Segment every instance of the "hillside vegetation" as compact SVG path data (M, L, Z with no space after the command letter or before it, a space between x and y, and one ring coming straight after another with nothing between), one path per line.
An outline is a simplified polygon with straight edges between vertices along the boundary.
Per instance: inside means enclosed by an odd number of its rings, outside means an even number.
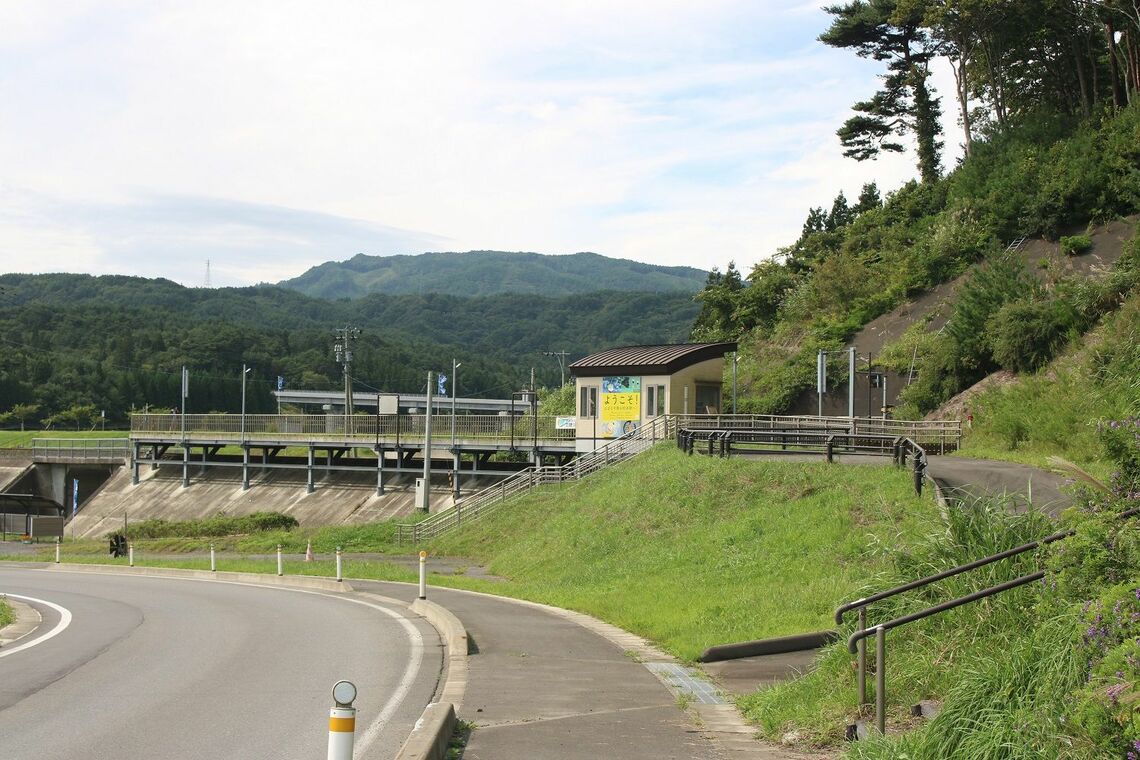
M452 357L461 361L460 394L503 396L529 382L529 367L537 368L539 383L556 387L560 380L558 363L540 352L566 349L571 359L616 344L682 341L697 310L689 293L611 292L548 296L507 294L470 298L436 294L368 297L332 302L273 287L208 289L186 288L169 281L113 276L6 274L0 278L0 410L9 413L9 425L38 427L43 419L65 428L89 427L105 409L108 424L123 423L130 408L179 406L181 365L189 368L192 378L189 412L239 410L241 364L251 365L247 407L253 413L276 411L271 392L279 375L293 389L340 389L343 382L332 348L332 329L349 324L361 328L353 369L358 391L422 392L428 369L449 372Z
M475 297L509 293L555 297L607 290L625 292L680 292L692 294L701 288L707 272L690 267L669 267L609 258L593 253L553 255L491 251L472 251L464 253L428 253L412 256L372 256L360 254L346 261L324 263L278 285L310 296L329 299L354 298L375 293L391 295L433 293L466 297Z

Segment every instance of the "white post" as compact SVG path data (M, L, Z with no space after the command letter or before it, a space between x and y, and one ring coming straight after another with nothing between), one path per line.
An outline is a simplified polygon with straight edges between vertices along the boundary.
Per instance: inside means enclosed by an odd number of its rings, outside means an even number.
M856 347L849 347L849 411L848 416L853 419L855 415L855 388L856 366Z
M283 576L282 545L278 543L277 548L277 576Z
M128 556L129 566L132 567L134 566L133 542L128 542Z
M210 550L210 569L212 572L216 572L216 567L215 548L213 543L211 543L209 548Z
M356 697L356 687L349 681L339 681L333 686L334 707L329 710L329 736L327 752L327 760L352 760L354 749L354 736L356 711L352 704Z
M57 539L55 549L55 563L59 564L61 559L60 554L61 539L58 536Z
M341 547L337 546L336 549L336 582L343 582L342 561L342 554Z
M419 599L426 599L426 565L427 551L420 551L419 556Z

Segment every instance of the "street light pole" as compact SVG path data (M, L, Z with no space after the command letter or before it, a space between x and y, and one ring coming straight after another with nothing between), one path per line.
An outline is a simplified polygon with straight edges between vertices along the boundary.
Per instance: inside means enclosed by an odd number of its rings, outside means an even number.
M544 356L553 356L558 358L560 367L561 379L561 387L565 386L565 367L564 365L565 359L568 355L567 351L563 350L558 352L552 351L544 351L542 352Z
M733 352L732 375L732 414L736 416L737 410L737 364L739 360L739 356L738 352Z
M428 370L427 377L423 454L424 458L423 473L423 494L421 508L424 513L428 513L430 508L430 478L431 456L431 421L432 409L433 373Z
M242 366L241 387L241 441L244 443L246 439L246 377L251 368L248 368L244 362Z
M453 358L451 413L451 446L454 454L456 446L456 401L458 381L457 369L463 365Z

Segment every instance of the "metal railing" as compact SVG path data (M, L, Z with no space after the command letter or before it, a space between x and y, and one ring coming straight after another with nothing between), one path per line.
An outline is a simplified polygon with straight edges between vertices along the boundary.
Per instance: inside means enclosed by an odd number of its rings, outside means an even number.
M75 439L55 438L34 438L31 443L32 457L33 461L39 463L75 463L110 464L119 463L131 456L129 438L79 438Z
M857 690L860 710L869 703L866 693L866 639L876 636L876 727L880 734L885 731L885 706L886 700L885 677L885 634L889 630L1043 579L1046 571L1037 571L885 622L867 627L867 608L872 604L944 579L975 570L993 563L1032 551L1046 545L1075 535L1075 531L1067 530L937 573L843 604L835 610L835 622L841 624L846 613L857 610L859 615L857 628L847 640L848 652L857 655ZM1131 509L1117 515L1118 520L1140 516L1140 509Z
M400 543L415 542L440 536L492 512L508 500L537 486L577 480L612 465L626 460L650 448L656 443L673 438L674 417L664 416L655 418L636 430L593 451L584 453L564 466L531 466L490 487L483 489L446 510L433 515L418 523L397 525L396 538Z
M722 430L746 429L750 430L807 431L846 433L855 436L872 435L907 438L921 445L929 452L945 453L956 450L961 445L961 420L899 420L870 417L802 416L788 415L674 415L679 427L694 429L712 428Z
M915 493L921 496L926 475L927 457L924 448L909 438L868 433L852 434L798 429L784 430L755 430L739 429L729 430L678 428L676 435L677 446L691 455L697 448L698 442L703 442L708 454L722 457L731 456L733 451L769 454L790 454L819 453L829 462L834 461L835 454L852 454L876 456L890 455L897 466L905 466L909 457L913 463Z
M131 415L131 437L160 436L180 439L184 430L187 437L240 441L254 438L299 441L324 440L415 444L423 441L426 415L313 415L297 414L275 415L253 414L243 416L231 414L190 414L186 415L145 413ZM454 420L456 441L514 441L517 447L524 448L535 442L572 441L577 433L574 429L557 428L556 416L506 415L468 415L432 414L433 441L450 442L452 421Z

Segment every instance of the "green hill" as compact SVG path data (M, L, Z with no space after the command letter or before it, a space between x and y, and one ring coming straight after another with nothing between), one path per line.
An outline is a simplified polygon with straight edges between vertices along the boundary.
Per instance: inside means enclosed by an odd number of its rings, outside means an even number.
M470 298L438 294L372 295L354 300L330 301L271 286L214 289L186 288L169 281L117 276L0 275L0 413L18 405L36 405L38 411L27 419L32 425L57 412L79 406L107 411L108 424L123 421L130 407L179 405L181 365L191 368L195 386L187 408L193 412L237 410L240 405L240 367L245 362L254 368L248 388L250 412L268 412L276 409L270 393L279 374L290 388L339 389L342 372L332 353L332 329L349 323L362 329L353 366L358 388L402 392L419 392L428 370L448 370L454 357L463 363L460 392L466 395L504 395L528 382L530 366L536 368L539 384L555 387L561 378L558 363L541 352L565 349L573 359L611 345L684 341L697 309L690 293L605 292L550 296L508 293Z
M607 290L630 292L695 292L703 286L707 273L696 268L658 266L582 252L569 255L546 255L534 253L487 251L472 251L464 253L426 253L419 255L372 256L360 254L344 262L326 262L278 285L315 297L331 299L353 298L376 293L393 295L435 293L466 297L474 297L510 293L556 297Z

